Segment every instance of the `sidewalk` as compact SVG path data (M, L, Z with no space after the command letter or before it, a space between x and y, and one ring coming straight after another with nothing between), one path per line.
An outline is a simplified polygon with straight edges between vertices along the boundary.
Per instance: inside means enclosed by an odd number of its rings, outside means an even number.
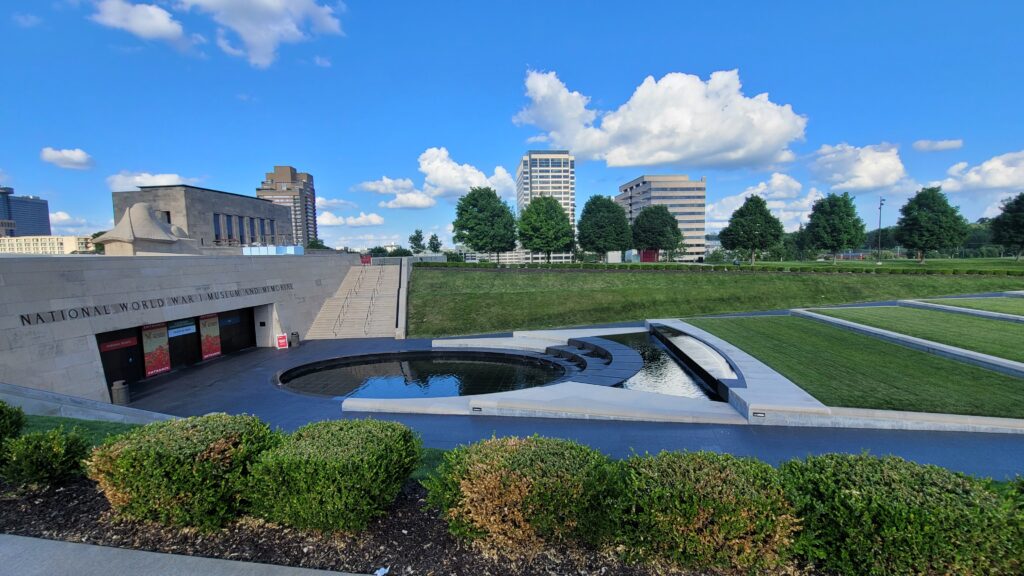
M141 551L0 534L0 563L4 573L22 576L109 576L122 574L136 576L177 576L193 575L216 576L312 576L322 575L347 576L342 573L235 561Z

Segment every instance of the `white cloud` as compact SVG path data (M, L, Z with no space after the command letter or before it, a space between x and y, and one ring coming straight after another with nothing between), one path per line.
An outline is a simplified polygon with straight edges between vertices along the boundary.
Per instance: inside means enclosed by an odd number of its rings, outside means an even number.
M706 206L706 219L708 231L717 231L726 226L733 212L742 205L749 196L758 195L764 198L770 211L782 221L784 228L788 231L796 230L801 223L806 223L814 202L824 196L817 188L811 188L807 194L801 196L802 184L786 174L773 173L767 182L763 181L747 188L739 194L728 196Z
M923 139L913 142L913 148L918 151L928 152L954 150L962 148L963 144L963 139L931 140Z
M947 171L949 177L939 182L933 182L932 185L941 185L945 191L953 192L966 191L1024 191L1024 150L996 156L970 168L967 162L961 162L954 165Z
M95 232L104 229L103 225L93 223L84 218L74 216L65 211L58 211L49 214L49 219L53 235L90 235Z
M42 19L35 15L27 13L13 13L12 18L16 25L23 28L32 28L42 23Z
M896 146L884 142L879 144L857 147L843 142L834 146L824 145L815 152L816 157L810 168L820 177L830 184L833 190L855 192L871 191L892 187L905 182L906 172Z
M174 19L170 12L154 4L133 4L123 0L100 0L96 5L96 12L90 17L93 21L105 26L127 31L143 39L152 40L181 41L184 35L184 31L181 23Z
M415 186L411 179L403 178L392 179L385 176L378 180L362 182L356 187L362 190L373 192L379 194L395 194L413 191Z
M335 237L331 235L330 231L327 231L325 235L329 239L324 241L336 248L348 247L355 250L360 250L369 248L375 246L399 242L401 239L399 235L395 234L386 235L370 234L348 235Z
M375 226L384 224L384 219L375 213L367 214L361 211L359 216L354 216L344 217L333 213L329 211L323 211L317 215L317 222L318 226L332 227L337 226L363 227L368 226Z
M49 214L49 219L51 226L56 226L81 225L85 224L85 219L72 217L70 214L64 211L57 211L57 212Z
M0 169L0 184L2 184L6 182L9 176L8 175L4 170Z
M398 209L403 208L410 208L414 209L423 208L428 208L436 205L436 200L432 197L418 190L405 193L397 193L394 199L387 201L383 201L378 204L381 207Z
M333 7L319 4L316 0L263 0L258 2L250 0L179 0L179 6L187 11L193 9L210 15L221 26L232 31L238 38L244 48L235 47L223 33L218 32L218 46L228 54L236 56L244 55L252 66L264 68L273 63L280 44L301 42L310 39L310 33L331 34L342 34L341 26Z
M418 158L419 170L424 176L422 189L417 189L413 181L407 178L390 178L385 176L378 180L364 182L358 185L359 189L382 194L395 195L392 200L379 202L380 207L393 208L426 208L436 204L436 198L462 196L472 187L490 187L503 196L513 196L515 192L515 183L508 171L500 166L495 167L493 173L489 176L475 166L468 164L460 164L451 158L448 150L443 147L432 147L424 151Z
M351 201L342 199L330 199L318 196L316 199L316 206L318 209L335 208L358 208L357 204Z
M196 178L188 178L175 174L154 174L146 172L138 172L122 171L117 174L107 177L106 181L111 191L125 191L134 190L141 186L165 186L179 184L193 184L199 180Z
M514 117L515 123L532 125L542 130L542 134L530 139L572 150L579 158L604 160L608 166L683 165L705 167L728 167L765 166L794 159L788 144L803 138L807 119L795 113L790 106L772 103L766 93L747 98L742 92L738 70L714 72L706 82L694 75L670 72L659 80L649 76L637 87L629 100L614 111L603 113L589 108L590 98L576 91L570 91L554 72L529 71L526 78L526 93L531 103Z
M320 56L315 56L313 60L314 65L325 68L329 68L333 65L329 58Z
M41 160L55 165L61 168L80 170L89 169L92 165L92 159L90 155L80 148L72 149L55 149L51 147L46 147L41 150L40 156Z

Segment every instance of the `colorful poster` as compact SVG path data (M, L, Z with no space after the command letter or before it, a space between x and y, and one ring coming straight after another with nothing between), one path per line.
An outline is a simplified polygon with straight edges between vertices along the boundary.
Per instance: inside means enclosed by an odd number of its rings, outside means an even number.
M171 370L168 343L167 327L165 323L142 326L142 335L145 371L146 377L169 371Z
M288 338L287 334L280 334L276 336L276 345L277 349L284 349L288 348Z
M202 359L204 360L222 355L221 347L218 314L210 314L199 317Z

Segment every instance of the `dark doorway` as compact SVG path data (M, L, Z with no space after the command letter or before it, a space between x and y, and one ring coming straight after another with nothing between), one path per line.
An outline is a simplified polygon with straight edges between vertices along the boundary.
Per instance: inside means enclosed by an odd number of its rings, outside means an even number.
M249 308L225 312L219 314L219 325L222 353L227 354L256 346L253 310Z
M98 334L96 336L108 388L114 381L123 380L127 383L135 382L143 378L144 373L141 341L138 328L131 328L116 331Z
M168 344L171 364L171 368L176 369L197 363L201 360L200 339L194 317L170 322L167 324L168 334Z

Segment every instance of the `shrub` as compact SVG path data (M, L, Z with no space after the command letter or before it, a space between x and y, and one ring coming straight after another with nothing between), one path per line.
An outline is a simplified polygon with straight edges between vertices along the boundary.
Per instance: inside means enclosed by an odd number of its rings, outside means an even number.
M4 402L0 401L0 446L5 440L17 437L21 432L25 424L25 415L23 411L20 407L10 405ZM2 462L2 457L0 457L0 462Z
M627 557L636 560L662 559L684 568L706 569L710 567L751 571L778 568L786 564L790 555L791 537L797 527L797 521L785 497L780 475L770 465L751 459L707 452L684 453L664 452L656 456L634 456L623 463L625 483L622 496L620 542L624 546Z
M496 438L457 448L447 453L441 465L423 483L428 491L427 503L440 509L452 535L478 541L487 549L509 556L532 556L546 543L585 542L594 544L607 540L612 528L612 519L606 511L606 503L618 492L608 459L593 449L568 441L534 436L527 438Z
M852 575L927 574L1018 574L1013 555L1014 546L1021 546L1011 522L1009 507L984 482L934 466L919 465L896 457L875 458L865 455L830 454L784 463L781 468L788 495L801 519L802 529L795 542L795 551L825 573Z
M419 438L407 427L398 423L367 419L328 421L307 425L285 438L280 445L261 454L253 467L250 496L253 513L268 520L297 527L325 530L358 531L364 529L372 518L383 514L421 459Z
M254 416L244 415L211 414L206 416L153 423L112 438L94 450L87 466L89 477L96 481L115 511L127 517L154 520L167 524L212 528L220 526L240 514L245 505L244 497L249 469L259 454L279 443L279 436Z
M41 487L60 486L75 477L83 475L82 461L89 455L90 442L75 430L66 433L62 427L44 432L35 432L5 441L3 446L5 457L1 475L9 482L24 486Z

